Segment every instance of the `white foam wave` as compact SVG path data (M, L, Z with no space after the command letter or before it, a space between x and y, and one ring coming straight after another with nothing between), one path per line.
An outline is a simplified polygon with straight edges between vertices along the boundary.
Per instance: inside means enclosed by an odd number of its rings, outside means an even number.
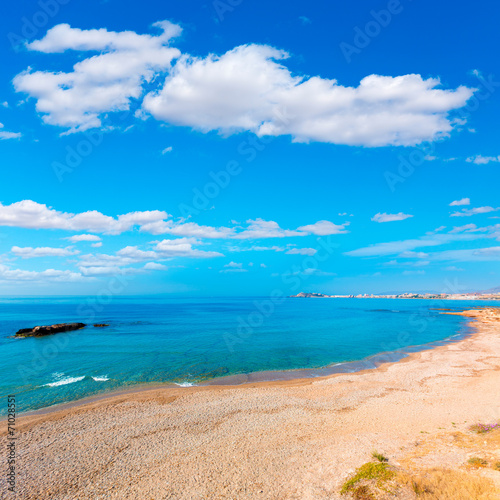
M61 378L63 379L50 383L44 385L50 387L55 387L74 383L78 382L84 379L85 377L86 376L83 376L79 377L69 377Z
M92 379L97 382L102 381L108 381L109 379L109 377L105 376L92 376Z
M175 385L182 387L191 387L196 385L194 383L186 382L182 382L180 383L175 383Z

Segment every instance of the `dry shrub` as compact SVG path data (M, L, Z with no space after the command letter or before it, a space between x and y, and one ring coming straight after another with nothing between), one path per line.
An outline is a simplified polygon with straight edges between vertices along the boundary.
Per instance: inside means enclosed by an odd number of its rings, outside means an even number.
M453 471L449 470L433 469L419 475L413 476L403 475L400 482L411 487L419 500L499 500L500 490L496 489L493 483L485 478L476 476L462 471Z

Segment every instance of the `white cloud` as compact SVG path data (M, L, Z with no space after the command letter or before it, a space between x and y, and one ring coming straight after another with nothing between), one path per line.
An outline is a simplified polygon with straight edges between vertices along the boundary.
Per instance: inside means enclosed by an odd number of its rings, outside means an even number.
M438 233L446 229L446 226L440 226L435 229L426 233L426 235L430 235Z
M225 227L221 227L217 228L209 226L202 226L195 223L176 223L172 221L167 221L161 220L142 225L141 231L156 235L165 234L169 234L177 236L213 239L224 239L229 237L234 233L233 229Z
M291 135L296 142L316 141L329 143L365 146L412 145L449 135L454 125L447 115L450 111L464 106L475 90L461 86L454 90L439 89L439 79L424 79L419 75L412 74L395 77L372 75L363 78L358 87L346 87L333 80L316 77L307 78L293 75L281 62L289 56L286 52L264 45L243 45L220 56L211 54L204 58L184 56L179 59L160 91L148 93L143 102L143 109L158 119L176 125L187 126L206 132L215 130L227 134L248 130L259 135Z
M44 204L40 204L30 200L24 200L10 205L0 205L0 226L6 226L39 229L59 229L77 231L88 231L113 234L117 234L131 229L135 226L142 226L168 217L167 212L157 211L134 212L121 215L116 218L111 217L94 210L76 214L60 212L53 209Z
M66 238L68 240L74 243L79 242L85 241L88 242L98 242L102 240L99 236L90 234L79 234L81 235L76 235Z
M195 241L185 238L178 239L165 239L157 243L154 249L161 258L179 257L202 258L220 257L224 255L214 251L203 251L192 247Z
M456 266L447 266L444 270L452 272L461 272L465 270Z
M229 263L224 265L224 267L229 268L242 268L243 263L237 263L232 261Z
M168 267L162 264L154 262L149 262L144 265L144 269L149 270L166 270L169 268Z
M247 269L235 268L228 268L230 269L225 269L218 271L221 273L233 273L248 272L248 270Z
M143 269L129 268L121 268L117 266L101 266L93 267L89 266L80 268L82 275L88 277L118 276L137 274L144 272Z
M457 217L472 216L472 215L488 213L500 210L500 206L499 208L494 208L489 206L486 206L482 207L478 207L470 209L462 209L462 211L450 214L451 217Z
M295 255L307 255L311 256L317 253L317 250L313 248L293 248L285 252L286 254Z
M449 250L440 252L436 252L430 255L431 260L436 261L474 262L479 262L500 261L500 246L495 247L491 247L471 249Z
M68 271L49 269L42 271L30 271L18 269L11 269L4 265L0 264L0 281L13 281L54 282L77 282L85 279L81 274Z
M168 153L173 151L173 147L171 146L169 146L162 150L162 155L164 155Z
M413 217L413 215L405 214L401 212L400 212L396 214L378 213L373 217L371 219L372 221L380 223L395 221L399 221L407 219Z
M466 159L467 162L471 162L476 164L479 165L483 164L487 164L491 162L500 162L500 155L496 157L478 155L474 156L473 156Z
M210 239L235 239L239 240L269 238L276 238L314 235L341 234L347 232L344 227L349 224L336 225L328 221L320 221L314 224L300 227L296 230L282 229L277 222L260 219L248 219L246 227L222 227L202 226L192 222L165 220L170 217L168 213L158 210L127 213L116 217L108 216L94 210L76 214L58 211L46 205L29 200L24 200L10 205L0 205L0 226L6 226L36 229L58 229L72 231L88 231L109 234L120 234L137 226L141 231L156 235L165 234L187 238ZM73 242L86 241L100 241L99 236L83 234L66 238Z
M64 257L78 254L80 252L78 250L74 250L70 247L63 248L41 247L34 248L30 247L24 247L12 246L11 252L17 256L21 257L25 259L40 257Z
M154 266L160 265L157 261L167 260L178 257L193 258L205 258L222 257L222 253L211 251L203 251L193 247L198 242L194 239L180 238L172 240L164 240L157 242L152 242L156 245L150 250L143 250L136 246L128 246L121 249L113 255L105 254L91 254L83 255L78 263L81 273L87 276L112 275L120 272L132 274L142 272L145 270L153 270ZM146 263L144 267L140 269L128 267L124 267L144 262Z
M349 222L339 225L337 225L329 221L323 220L310 225L302 226L298 228L299 231L303 231L309 233L320 236L323 236L337 234L343 234L348 232L345 228L350 224Z
M3 130L4 126L1 122L0 124L0 140L3 140L20 138L22 135L21 133L11 132Z
M142 96L144 84L152 81L158 73L166 70L170 67L172 60L181 54L177 49L168 47L169 41L181 33L181 28L167 21L162 21L153 25L162 31L159 36L141 35L131 31L114 32L103 29L83 30L71 27L67 24L62 24L52 27L43 38L27 45L28 50L46 53L60 53L70 50L80 52L99 52L76 63L72 72L33 71L29 69L16 76L13 83L16 91L23 92L36 99L36 108L46 123L69 128L69 132L81 131L100 126L103 113L129 110L132 99L138 99Z
M457 241L471 241L488 238L496 238L500 235L493 225L491 229L480 234L476 233L460 234L454 234L450 233L444 234L439 234L412 239L380 243L374 244L369 246L346 252L345 255L360 257L374 257L392 255L396 255L415 250L419 248L438 246Z
M456 200L450 203L449 206L459 206L470 205L470 198L463 198L459 200Z
M280 228L277 222L273 221L267 221L260 218L253 220L247 220L248 227L242 231L231 236L236 239L256 239L280 237L299 236L303 236L306 234L301 232L292 230L287 230Z
M96 243L92 243L91 246L95 248L99 248L102 247L103 243L102 242L98 242Z
M455 89L441 89L439 79L432 78L424 79L418 74L395 76L369 75L362 79L357 87L345 87L334 79L293 75L283 62L289 57L286 52L269 46L255 44L239 46L219 56L193 57L168 45L181 33L181 27L163 20L153 25L163 31L156 36L129 31L115 32L99 29L81 30L62 23L50 29L43 38L27 45L28 50L49 53L62 53L70 50L85 54L70 72L25 70L14 78L15 89L36 99L36 108L46 123L67 128L69 133L102 126L102 115L111 112L130 110L132 100L141 100L145 85L158 81L159 75L166 75L163 88L149 92L143 99L142 110L165 122L206 132L215 130L225 134L250 131L260 135L290 135L297 142L314 141L361 146L412 145L448 136L457 124L447 115L453 110L464 106L475 90L462 86Z

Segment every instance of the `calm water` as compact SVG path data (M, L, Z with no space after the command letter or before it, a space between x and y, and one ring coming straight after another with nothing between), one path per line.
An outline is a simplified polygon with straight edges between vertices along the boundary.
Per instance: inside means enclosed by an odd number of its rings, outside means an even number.
M0 300L0 346L3 362L0 368L0 391L3 395L15 393L19 411L32 410L131 385L158 382L168 382L184 385L194 384L218 377L245 373L326 367L339 363L364 359L377 353L440 341L466 332L465 319L459 316L443 315L431 308L446 308L458 309L485 304L480 302L366 299L286 299L272 311L262 308L262 303L270 304L267 298L161 299L120 298L105 306L88 305L87 299L18 299ZM108 328L95 328L91 326L79 331L40 338L15 339L11 337L19 328L70 321L111 324ZM5 409L0 407L0 414L5 414Z

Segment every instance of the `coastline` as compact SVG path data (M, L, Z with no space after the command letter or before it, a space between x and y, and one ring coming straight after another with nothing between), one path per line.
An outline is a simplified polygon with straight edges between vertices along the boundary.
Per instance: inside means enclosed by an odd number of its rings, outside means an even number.
M100 393L21 413L18 418L46 415L85 405L103 401L117 397L129 396L133 394L159 390L172 391L176 389L194 391L208 387L220 388L245 386L270 385L306 384L310 381L316 381L344 374L353 374L371 370L379 369L387 365L404 361L410 361L413 356L423 351L432 350L453 343L459 342L475 334L476 330L473 323L470 321L462 326L462 330L446 338L422 344L411 345L388 351L382 351L362 359L335 363L321 367L280 370L267 370L245 373L233 374L209 379L190 385L172 382L154 382L124 386ZM460 312L441 312L441 314L457 315L474 318ZM5 420L7 415L1 415L0 422Z
M321 377L273 381L253 381L239 385L202 385L191 387L146 387L71 403L69 408L49 407L50 412L19 416L17 424L20 449L24 450L20 468L20 480L27 498L254 498L262 492L263 498L337 498L339 484L377 448L397 463L406 464L408 454L415 451L415 443L430 439L443 429L465 431L468 422L498 420L500 373L500 319L498 309L485 308L459 313L471 319L473 331L460 340L410 354L402 359L352 373L339 373ZM87 451L95 446L91 461L78 459L71 450ZM136 479L117 485L115 479L124 475ZM141 459L140 466L132 459L138 452ZM81 497L74 496L76 485L82 493ZM68 473L75 481L68 486Z

